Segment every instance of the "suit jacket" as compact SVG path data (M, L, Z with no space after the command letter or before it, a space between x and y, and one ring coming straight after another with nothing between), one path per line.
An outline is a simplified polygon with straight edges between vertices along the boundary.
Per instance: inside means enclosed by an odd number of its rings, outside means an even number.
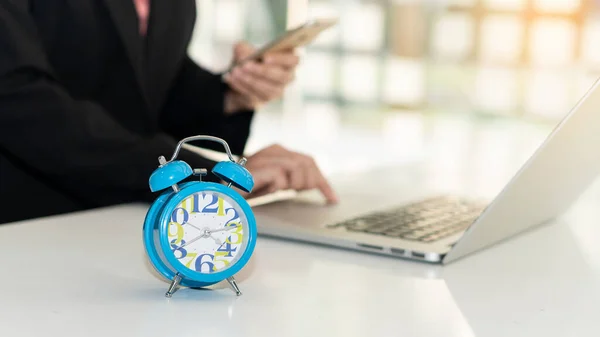
M179 139L196 134L208 134L224 138L235 154L241 154L248 137L252 112L246 112L230 117L223 115L224 93L228 89L219 76L198 67L186 54L191 37L196 15L195 0L152 0L148 34L145 38L138 34L138 20L132 0L0 0L0 223L123 203L153 199L148 187L149 174L158 166L157 156L170 157ZM215 163L184 150L179 157L194 167L211 168Z

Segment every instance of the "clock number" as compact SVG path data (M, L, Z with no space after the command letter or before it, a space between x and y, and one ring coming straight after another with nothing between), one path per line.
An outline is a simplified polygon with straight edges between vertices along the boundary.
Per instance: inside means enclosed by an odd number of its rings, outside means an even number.
M193 195L193 208L192 212L194 213L198 213L199 211L199 194L197 193Z
M202 209L203 214L204 213L217 213L218 216L223 216L225 215L224 210L224 200L216 195L212 193L212 201L206 206ZM216 208L208 208L210 207L216 205L214 204L218 204Z
M227 267L230 263L231 262L225 259L220 259L220 257L225 257L230 256L232 255L226 255L227 253L220 251L221 246L217 252L215 252L215 264L213 267L213 271L217 271L218 270ZM218 268L216 264L218 262L224 263L223 264L223 266L219 268Z
M179 207L173 210L171 218L171 221L179 224L183 224L187 223L189 219L189 215L188 211L185 208ZM180 214L182 214L183 219L182 220L184 221L178 221L179 215Z
M171 247L172 251L177 259L181 259L186 257L188 255L187 251L183 248L180 247L183 245L185 245L185 240L181 240L181 245L179 245L176 243L176 239L172 239L170 243L171 243ZM179 254L175 253L178 252L179 252Z
M224 210L224 201L223 199L219 197L218 200L218 210L217 215L219 216L223 216L225 215Z
M231 237L231 235L217 250L217 251L214 256L221 256L230 257L234 256L230 253L237 251L237 247L232 248L232 244L229 242Z
M187 252L187 257L191 257L187 263L184 265L188 268L191 268L191 265L194 260L197 256L198 254L194 252L189 252L188 254Z
M232 212L233 210L233 215L230 219L226 221L225 226L228 226L232 221L237 219L239 218L239 214L237 212L234 208L227 208L225 212L228 216L231 210Z
M237 222L238 223L231 223L227 225L230 227L236 227L236 230L226 239L225 243L232 244L239 244L241 243L243 239L243 235L242 231L243 227L242 227L241 223ZM233 235L236 235L236 239L234 242L232 239Z
M184 209L189 213L198 213L199 211L199 202L198 193L196 193L189 197L184 200L181 204Z
M168 237L176 237L175 244L180 244L184 236L184 231L183 226L178 223L173 221L169 223L168 230ZM172 229L174 229L177 231L174 233L172 233Z
M202 272L202 267L203 265L207 265L208 269L209 272L214 270L214 256L210 254L203 254L199 256L198 256L195 263L195 270L199 272ZM205 256L209 257L205 260L204 258Z

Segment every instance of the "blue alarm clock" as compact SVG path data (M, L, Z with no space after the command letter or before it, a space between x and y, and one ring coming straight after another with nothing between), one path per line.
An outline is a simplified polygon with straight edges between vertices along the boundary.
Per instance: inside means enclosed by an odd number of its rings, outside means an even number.
M149 260L158 273L171 282L165 297L171 297L180 285L192 288L204 287L227 280L238 296L242 294L233 276L246 265L254 250L257 234L256 221L250 206L246 201L232 186L249 193L254 187L253 177L245 167L246 159L242 158L236 162L227 143L222 139L210 136L193 136L181 140L177 145L172 157L168 162L162 155L159 159L159 167L150 175L149 184L151 192L163 191L148 210L143 227L143 242ZM217 163L211 172L224 181L226 185L201 180L207 173L207 169L193 169L186 162L176 159L184 143L200 140L214 141L222 144L230 160ZM181 182L191 176L198 176L198 181Z

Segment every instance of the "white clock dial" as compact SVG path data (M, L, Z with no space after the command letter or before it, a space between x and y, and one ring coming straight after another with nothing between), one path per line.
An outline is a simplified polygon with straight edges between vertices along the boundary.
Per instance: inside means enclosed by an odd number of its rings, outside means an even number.
M168 237L171 247L171 252L183 265L192 270L203 273L213 273L222 271L233 265L243 254L246 248L248 240L247 219L241 208L231 197L218 192L208 191L193 194L184 200L172 211L170 222L168 226Z

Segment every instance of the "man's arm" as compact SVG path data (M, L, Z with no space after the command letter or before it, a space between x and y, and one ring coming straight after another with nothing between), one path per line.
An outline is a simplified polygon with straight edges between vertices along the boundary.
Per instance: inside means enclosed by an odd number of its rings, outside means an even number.
M148 176L158 164L157 157L161 155L170 156L177 142L168 134L158 134L151 137L144 137L131 133L113 119L96 102L73 99L55 77L36 33L36 27L23 2L0 1L0 148L23 165L49 183L55 185L87 205L100 205L149 197L148 188ZM213 163L189 152L182 152L181 157L195 167L210 167Z
M168 133L176 138L181 138L201 134L206 134L222 138L227 141L233 153L240 155L243 153L250 131L250 127L254 111L244 111L228 115L224 113L225 95L231 89L221 79L221 75L212 73L200 67L187 56L181 66L161 115L161 127ZM198 145L220 151L224 150L217 144L203 143Z

